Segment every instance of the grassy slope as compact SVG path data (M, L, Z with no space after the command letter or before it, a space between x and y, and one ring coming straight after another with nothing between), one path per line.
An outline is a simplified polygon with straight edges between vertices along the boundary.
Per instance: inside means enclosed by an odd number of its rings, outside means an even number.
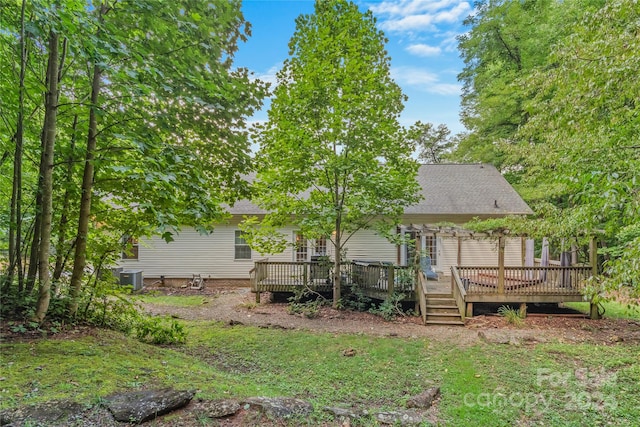
M604 318L621 319L640 319L640 306L636 305L622 303L615 301L604 302L603 305L605 309ZM590 310L590 304L587 302L571 302L569 303L565 303L566 306L588 314Z
M109 331L98 331L95 335L63 340L45 339L34 342L1 344L0 352L0 407L10 407L58 398L72 398L93 404L113 391L160 385L196 389L203 398L262 396L288 396L309 399L318 409L324 405L349 404L362 408L396 408L403 405L407 398L432 385L440 385L443 397L439 404L440 419L447 425L465 425L508 426L518 420L553 425L639 425L640 419L640 345L622 344L611 346L554 344L542 344L520 347L486 343L470 347L428 342L422 339L379 338L362 335L339 335L263 329L243 326L232 327L210 322L189 323L188 345L174 349L148 346ZM344 357L344 349L355 349L356 356ZM318 411L316 420L325 415Z

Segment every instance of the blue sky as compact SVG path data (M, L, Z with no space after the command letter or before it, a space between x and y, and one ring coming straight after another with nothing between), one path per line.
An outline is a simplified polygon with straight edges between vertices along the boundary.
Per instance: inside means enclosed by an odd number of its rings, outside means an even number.
M456 77L462 69L463 63L457 50L456 36L467 30L461 23L473 10L470 2L458 0L387 0L373 1L355 0L361 10L370 9L378 21L378 27L384 31L389 41L386 46L391 60L391 74L409 98L401 118L401 124L408 127L418 120L435 124L446 124L453 133L462 132L464 128L459 120L461 86ZM243 0L242 8L245 18L252 26L252 35L246 43L241 43L235 57L235 65L251 69L258 78L275 83L275 75L288 55L288 43L295 29L295 20L298 15L313 13L314 0ZM250 121L262 121L267 119L268 101L263 108Z

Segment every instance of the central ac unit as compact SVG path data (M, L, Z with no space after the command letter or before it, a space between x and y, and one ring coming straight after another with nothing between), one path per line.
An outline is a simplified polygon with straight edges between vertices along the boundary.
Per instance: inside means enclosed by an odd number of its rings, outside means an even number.
M133 286L133 290L136 291L142 289L143 285L143 277L142 270L124 270L120 272L120 285L129 285Z

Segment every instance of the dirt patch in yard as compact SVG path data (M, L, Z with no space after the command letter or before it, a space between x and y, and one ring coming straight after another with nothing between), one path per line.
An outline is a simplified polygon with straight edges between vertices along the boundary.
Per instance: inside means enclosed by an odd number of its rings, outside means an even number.
M144 310L155 315L165 315L192 321L218 321L230 325L238 325L339 334L359 334L421 339L463 346L485 343L492 345L531 345L548 342L588 343L612 345L637 345L640 341L640 322L631 320L591 320L585 317L567 316L566 311L550 314L537 313L528 317L518 326L507 323L505 319L494 314L490 307L481 315L468 319L464 326L424 326L420 317L405 316L389 322L374 314L321 307L317 317L311 319L299 314L289 314L287 300L272 300L269 295L263 293L262 304L255 304L255 295L246 287L220 284L216 286L208 284L202 291L186 288L146 287L144 292L148 294L201 297L201 303L193 306L179 306L164 298L156 303L150 297L142 305ZM191 427L211 422L211 425L235 427L246 426L273 426L290 425L284 422L268 420L243 407L233 416L212 421L203 416L211 402L195 399L186 407L168 415L144 424L155 427ZM89 426L112 427L119 425L99 405L86 411L83 425ZM0 335L3 341L38 339L42 337L14 333L5 325L0 325ZM208 362L223 370L233 369L238 370L238 366L230 367L221 355L211 355L203 351L209 357ZM59 338L70 338L95 332L94 328L78 327L60 334ZM329 426L348 425L337 422L325 424ZM200 353L197 347L193 352Z
M331 333L343 333L420 338L463 345L472 345L492 336L507 335L514 342L528 343L543 342L583 342L603 344L611 344L640 342L640 321L609 319L595 320L579 316L566 310L548 310L556 313L544 314L534 314L526 318L520 326L511 325L502 317L489 313L467 319L465 327L447 326L424 326L420 317L413 316L399 317L392 321L386 321L381 317L370 313L321 307L316 317L310 319L301 314L289 314L286 300L280 299L273 301L268 294L262 294L262 304L255 304L255 296L247 287L217 286L208 285L204 290L194 290L186 288L150 288L146 291L166 295L198 295L204 297L201 305L185 307L155 304L149 301L143 304L144 309L155 315L167 315L186 320L213 320L231 324L242 324L260 327L303 330Z

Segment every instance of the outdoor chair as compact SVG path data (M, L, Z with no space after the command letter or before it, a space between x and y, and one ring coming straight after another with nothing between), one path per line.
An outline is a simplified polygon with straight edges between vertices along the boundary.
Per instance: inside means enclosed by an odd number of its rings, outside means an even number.
M427 279L432 280L438 280L438 275L435 271L432 266L431 259L429 256L424 256L420 258L420 267L423 273Z

